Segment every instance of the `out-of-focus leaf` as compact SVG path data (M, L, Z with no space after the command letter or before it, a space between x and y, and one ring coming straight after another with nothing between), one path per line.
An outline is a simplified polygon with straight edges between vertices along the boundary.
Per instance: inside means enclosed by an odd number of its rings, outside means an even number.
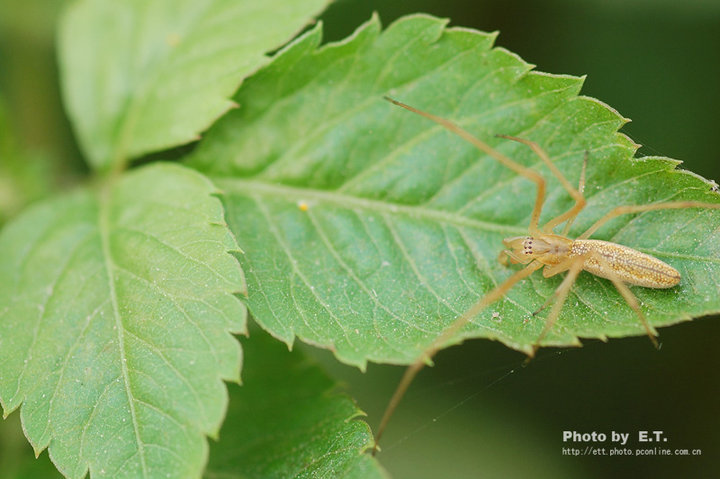
M65 101L81 144L92 166L98 169L108 169L139 155L192 141L219 116L233 105L229 98L243 79L267 61L265 53L282 45L324 8L329 0L271 0L262 2L227 0L128 0L124 1L82 0L74 3L67 11L60 28L60 63Z
M351 399L335 391L337 386L318 366L299 352L291 352L261 331L254 331L242 345L247 359L243 372L243 386L230 386L230 407L218 443L212 446L209 463L205 476L209 478L304 478L319 477L348 478L353 477L367 479L385 477L378 463L367 454L373 443L372 435L367 424L358 417L364 415Z

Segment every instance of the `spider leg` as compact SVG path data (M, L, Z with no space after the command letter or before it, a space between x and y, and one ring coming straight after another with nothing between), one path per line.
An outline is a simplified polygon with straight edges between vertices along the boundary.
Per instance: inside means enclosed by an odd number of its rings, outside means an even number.
M377 445L391 417L417 373L425 366L444 344L448 341L464 326L474 317L489 305L500 299L517 283L539 269L543 267L542 263L534 261L515 273L480 299L464 313L455 320L441 335L437 337L416 361L407 368L400 382L389 401L377 430L373 455L377 452Z
M633 310L637 315L649 338L656 349L660 347L656 339L657 333L648 322L644 314L640 308L637 298L628 287L625 283L621 281L607 261L600 254L594 254L593 257L606 271L608 278L614 285L620 294L622 295L626 302Z
M584 156L580 179L579 182L578 190L581 195L584 194L585 183L586 171L589 153L586 149ZM561 233L562 236L567 236L571 226L574 221L576 216L569 219L566 223Z
M569 270L573 263L573 258L567 258L566 260L554 265L546 265L543 270L543 277L548 278L563 272ZM556 295L554 294L549 296L542 306L532 313L533 316L535 316L541 312L549 306L556 299Z
M553 327L572 287L579 273L582 271L586 256L575 256L553 267L556 268L554 275L567 269L568 273L548 301L540 308L543 309L551 299L555 299L552 308L546 319L545 324L541 333L536 340L531 353L527 356L533 358L541 342Z
M702 208L720 209L720 204L694 201L676 201L670 202L656 203L647 205L633 205L617 207L611 210L593 224L590 228L580 235L577 239L587 239L603 225L608 221L620 215L657 210L669 209Z
M384 99L394 104L424 117L436 123L459 136L472 144L477 148L492 157L497 161L518 174L534 182L537 186L537 192L534 207L531 216L531 220L528 229L531 235L537 234L540 230L538 225L546 189L546 183L543 177L532 169L527 168L512 160L474 136L466 130L454 123L448 120L415 108L404 103L385 96Z
M553 174L560 182L565 189L575 201L575 205L567 211L548 221L542 228L543 232L551 233L554 227L566 221L572 221L586 205L586 201L582 193L571 185L562 173L554 164L547 153L536 143L526 139L504 135L497 135L500 137L519 142L529 146L536 154L548 167ZM584 188L584 166L581 183L581 188Z

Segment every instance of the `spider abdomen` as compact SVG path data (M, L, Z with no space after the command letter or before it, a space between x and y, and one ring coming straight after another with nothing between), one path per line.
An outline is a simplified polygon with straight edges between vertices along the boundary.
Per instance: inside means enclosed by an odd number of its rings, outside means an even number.
M583 265L583 269L593 274L611 280L613 275L625 283L644 287L660 289L675 287L681 280L680 274L675 268L652 256L629 247L606 241L581 239L573 241L570 250L570 256L588 256ZM597 256L603 257L604 262L597 261ZM609 266L613 270L610 272L606 271Z

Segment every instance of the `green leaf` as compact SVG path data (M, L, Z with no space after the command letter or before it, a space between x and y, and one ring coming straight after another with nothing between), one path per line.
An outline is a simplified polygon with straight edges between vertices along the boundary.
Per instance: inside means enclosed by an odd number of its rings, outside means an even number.
M66 477L83 477L89 469L93 477L199 477L206 460L207 444L204 435L217 433L225 411L228 395L222 380L239 380L240 348L229 332L245 331L245 306L233 295L246 289L237 261L226 251L238 249L224 222L222 208L208 179L181 166L157 164L126 175L98 190L83 189L32 208L6 227L0 235L0 396L5 416L22 404L21 415L24 431L37 453L48 447L52 461Z
M230 386L230 407L220 437L220 442L212 447L206 477L243 478L357 477L362 478L385 477L378 463L366 453L373 446L373 438L368 425L358 417L365 415L350 398L336 392L337 385L314 363L298 352L291 352L260 330L252 332L250 339L242 343L247 360L243 372L243 387Z
M539 142L572 183L577 183L585 154L589 155L586 193L589 204L576 221L569 235L577 235L614 206L684 199L720 202L707 181L675 167L679 162L661 158L631 159L638 146L617 131L627 120L597 100L577 95L583 79L532 72L531 66L503 48L491 48L495 35L459 28L446 29L444 20L414 15L397 21L382 33L375 17L344 42L320 47L320 27L302 37L243 85L236 98L245 108L229 113L210 131L195 153L192 164L211 175L224 192L228 223L246 254L240 259L248 279L250 310L264 328L290 345L295 338L333 350L341 361L363 367L367 361L410 363L459 316L488 291L519 268L498 264L502 238L526 234L535 194L534 184L510 171L443 128L381 100L385 94L453 120L515 160L538 170L549 180L543 222L573 205L566 191L525 145L495 137L506 133ZM661 326L720 311L720 211L691 209L621 216L607 224L594 237L635 247L675 266L684 275L680 286L667 290L634 289L651 324ZM582 273L545 345L577 345L578 337L601 338L645 334L639 320L608 281ZM560 284L560 277L546 279L538 272L479 315L449 343L472 337L495 338L513 348L528 352L543 328L545 313L532 316Z
M267 62L265 53L280 46L324 8L329 0L273 0L262 2L261 8L257 2L224 0L167 0L143 1L80 0L74 3L67 11L60 29L60 61L66 105L83 149L94 168L107 169L143 154L196 140L199 133L233 105L229 98L244 78Z

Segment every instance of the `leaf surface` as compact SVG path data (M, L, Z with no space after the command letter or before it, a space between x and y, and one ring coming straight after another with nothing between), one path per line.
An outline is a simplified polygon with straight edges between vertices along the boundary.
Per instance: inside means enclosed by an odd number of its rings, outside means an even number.
M243 386L230 386L230 407L220 435L221 441L213 446L205 478L302 478L321 477L344 478L356 477L365 479L385 477L385 473L368 452L373 443L372 435L367 424L358 417L365 415L350 398L337 392L337 384L322 371L319 366L299 352L292 352L260 330L251 332L251 337L242 344L247 359L243 372Z
M323 9L329 0L272 0L261 2L225 0L133 0L127 1L83 0L74 3L66 12L60 30L60 63L63 79L64 99L78 137L91 165L97 169L107 169L136 156L196 140L199 133L233 105L229 98L243 79L267 62L266 52L279 47L311 20L312 16Z
M227 251L238 249L223 220L222 208L208 179L181 166L157 164L126 175L98 190L84 189L35 206L7 226L0 236L0 399L5 416L20 406L24 431L37 453L46 448L59 470L68 477L83 477L89 469L93 477L199 477L208 455L205 435L217 433L225 411L228 395L222 380L239 380L241 349L230 333L245 331L245 306L233 295L246 289L238 263Z
M333 350L341 361L363 367L367 361L409 364L460 315L487 292L519 268L498 264L503 238L526 234L536 190L534 185L439 126L381 100L384 94L454 121L515 160L539 171L549 182L542 222L568 209L574 202L527 146L494 136L501 133L538 141L571 183L576 184L587 151L587 204L569 233L575 237L614 206L686 199L719 203L706 180L676 168L679 162L663 158L632 158L638 146L617 131L627 120L597 100L578 95L583 79L536 72L513 53L492 46L495 35L459 28L446 28L444 20L416 15L399 20L382 33L375 17L344 42L319 47L321 32L319 27L296 41L241 87L236 99L244 108L229 113L213 127L195 152L191 164L211 175L223 190L228 222L246 254L240 259L249 281L249 308L263 327L289 344L296 338ZM654 327L720 311L720 211L688 209L620 216L606 225L593 236L636 248L670 263L684 275L680 286L669 290L633 289ZM608 281L582 272L556 325L543 344L578 345L578 337L601 338L645 334L639 320ZM558 286L562 277L544 278L537 272L479 315L449 343L469 337L493 338L521 351L529 351L544 326L545 313L532 316Z

